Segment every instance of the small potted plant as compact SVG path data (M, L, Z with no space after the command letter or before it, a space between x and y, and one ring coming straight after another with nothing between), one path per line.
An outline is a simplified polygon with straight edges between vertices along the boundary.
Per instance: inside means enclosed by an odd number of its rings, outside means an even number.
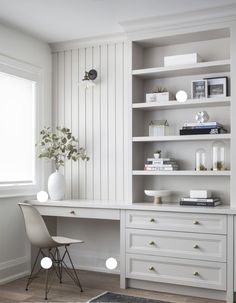
M64 127L56 127L56 132L53 132L50 127L46 127L40 131L40 141L38 145L39 151L39 158L45 158L53 161L55 172L50 175L48 181L48 190L51 200L61 200L64 198L65 190L65 180L63 175L59 171L60 167L65 165L65 161L68 160L78 161L79 159L87 161L89 158L86 153L85 149L79 146L79 141L72 134L71 129Z
M156 159L160 159L161 157L161 150L158 150L154 152L154 158Z
M169 93L166 88L160 87L158 87L154 89L151 93L147 93L146 96L146 102L152 102L165 101L169 101L170 96Z

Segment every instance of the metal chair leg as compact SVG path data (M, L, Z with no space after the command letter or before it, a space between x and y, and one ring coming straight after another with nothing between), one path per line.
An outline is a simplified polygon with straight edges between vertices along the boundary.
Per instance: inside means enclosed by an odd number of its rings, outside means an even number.
M81 292L83 292L83 290L79 279L75 268L73 264L72 260L68 251L67 246L65 246L65 249L69 259L72 269L74 273L75 278L77 282L77 284L80 288Z
M41 248L40 250L39 248L38 253L35 259L30 275L27 282L25 290L28 291L28 288L31 282L32 282L34 269L35 269L39 256L41 252Z

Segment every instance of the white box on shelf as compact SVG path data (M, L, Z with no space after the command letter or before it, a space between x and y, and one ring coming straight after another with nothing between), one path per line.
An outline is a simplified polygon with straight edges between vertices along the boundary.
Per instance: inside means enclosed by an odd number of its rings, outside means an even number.
M196 53L192 53L188 54L179 55L171 56L165 56L164 59L164 67L174 66L190 64L195 64L202 61L202 58Z
M207 190L190 190L190 198L207 198L211 197L211 191Z
M146 94L146 102L152 102L165 101L169 101L169 96L170 98L169 92L163 92L159 93L150 93Z

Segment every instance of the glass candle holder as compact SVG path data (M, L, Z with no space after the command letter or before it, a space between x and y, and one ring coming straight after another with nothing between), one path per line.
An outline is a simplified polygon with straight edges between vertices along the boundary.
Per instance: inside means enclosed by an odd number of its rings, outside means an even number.
M221 141L217 141L213 143L212 148L213 170L214 171L220 171L225 170L225 143Z
M206 163L206 151L202 148L200 148L196 150L195 157L195 169L196 171L200 171L207 170Z

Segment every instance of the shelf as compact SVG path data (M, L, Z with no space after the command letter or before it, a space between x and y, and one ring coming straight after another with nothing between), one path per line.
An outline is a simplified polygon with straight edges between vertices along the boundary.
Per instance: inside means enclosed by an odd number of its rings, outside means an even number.
M190 108L205 107L230 106L231 97L224 97L220 98L215 98L195 99L190 99L185 102L170 101L166 102L159 102L137 103L133 103L132 107L136 110L154 110L177 109Z
M133 175L139 176L137 175L150 176L230 176L232 172L228 171L197 171L185 170L167 171L153 171L137 170L133 170Z
M189 75L204 74L216 73L225 72L229 72L230 70L230 60L217 60L219 61L202 62L194 64L184 65L169 67L165 67L149 68L143 69L133 70L132 74L141 78L146 79L172 77Z
M188 141L207 140L230 140L231 138L231 134L217 134L209 135L205 134L207 135L193 135L173 136L159 136L157 137L153 136L133 137L133 142L162 142L181 141Z

